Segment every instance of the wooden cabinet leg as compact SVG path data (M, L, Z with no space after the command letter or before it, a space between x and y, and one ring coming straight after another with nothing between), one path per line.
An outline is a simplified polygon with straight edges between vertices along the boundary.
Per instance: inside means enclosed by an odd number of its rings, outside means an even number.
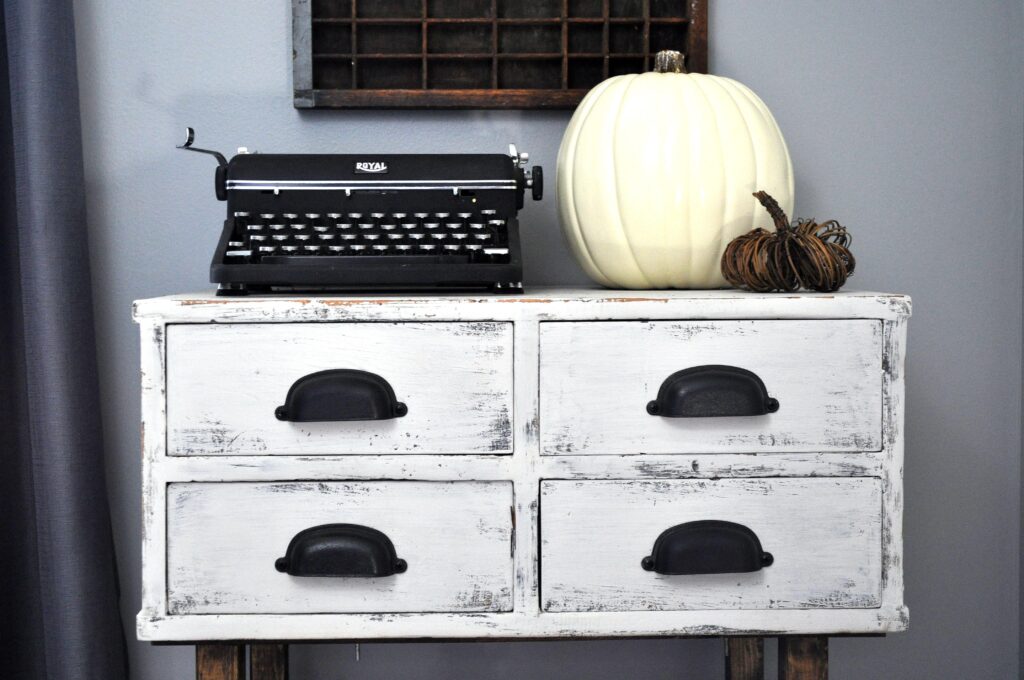
M288 644L251 644L250 649L250 680L288 680Z
M234 644L196 644L196 680L245 680L245 646Z
M779 637L778 672L779 680L828 680L828 636L792 636L794 637Z
M764 680L764 642L762 637L731 637L726 639L726 680Z

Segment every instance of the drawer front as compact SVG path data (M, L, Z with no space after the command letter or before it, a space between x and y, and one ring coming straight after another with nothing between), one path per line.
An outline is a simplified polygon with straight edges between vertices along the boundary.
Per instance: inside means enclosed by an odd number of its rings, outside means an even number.
M168 485L167 549L168 605L169 614L258 614L430 612L499 612L511 610L513 581L511 508L513 499L511 482L282 482L278 483L177 483ZM275 561L285 556L291 539L306 528L339 523L361 525L384 533L392 542L396 556L407 563L405 572L383 577L336 576L293 576L276 570Z
M547 322L541 324L540 357L541 451L546 454L651 454L741 452L815 452L877 450L881 449L882 379L881 322L875 320L592 322ZM648 414L647 404L656 398L665 379L683 369L709 365L726 365L751 371L762 380L769 396L779 401L778 411L764 415L736 417L666 417Z
M881 482L874 478L757 479L649 481L544 481L541 486L541 557L543 610L553 612L728 609L874 608L881 604ZM667 528L704 519L742 524L754 533L774 560L771 565L749 573L665 575L644 569L641 561L652 554L655 541Z
M167 332L167 402L168 448L170 455L451 454L455 453L498 454L511 452L512 374L512 324L476 322L472 323L371 323L170 325ZM283 405L291 386L302 377L331 369L353 369L378 375L394 390L394 399L406 405L406 415L389 419L324 422L292 422L275 418L276 407Z

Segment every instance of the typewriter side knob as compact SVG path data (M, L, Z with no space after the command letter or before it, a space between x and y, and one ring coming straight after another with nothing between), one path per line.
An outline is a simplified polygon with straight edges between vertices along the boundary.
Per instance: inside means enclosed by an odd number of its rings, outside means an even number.
M534 201L540 201L543 197L543 168L540 166L536 166L527 176L527 184L531 189L532 197Z

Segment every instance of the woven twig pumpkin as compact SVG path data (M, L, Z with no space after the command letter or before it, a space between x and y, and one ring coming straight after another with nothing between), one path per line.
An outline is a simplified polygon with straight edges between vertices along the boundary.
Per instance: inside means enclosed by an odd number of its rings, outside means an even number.
M732 285L757 292L792 291L802 288L823 292L831 292L839 289L854 272L855 259L849 248L853 239L845 228L834 220L818 223L811 219L790 223L785 213L771 196L762 190L753 194L767 210L775 224L775 232L759 228L738 237L730 242L723 253L721 265L723 275Z

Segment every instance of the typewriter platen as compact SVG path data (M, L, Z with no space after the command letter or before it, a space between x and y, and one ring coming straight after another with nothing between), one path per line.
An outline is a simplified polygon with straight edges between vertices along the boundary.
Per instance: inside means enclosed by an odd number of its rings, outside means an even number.
M517 211L523 207L527 188L535 201L543 197L543 174L540 166L527 170L528 156L511 145L509 154L365 155L307 155L246 153L243 148L229 161L218 152L193 147L194 131L188 127L185 143L178 148L210 154L219 160L215 178L216 197L227 202L227 217L211 266L211 281L218 284L219 295L243 295L251 292L485 288L504 293L522 292L522 272Z

